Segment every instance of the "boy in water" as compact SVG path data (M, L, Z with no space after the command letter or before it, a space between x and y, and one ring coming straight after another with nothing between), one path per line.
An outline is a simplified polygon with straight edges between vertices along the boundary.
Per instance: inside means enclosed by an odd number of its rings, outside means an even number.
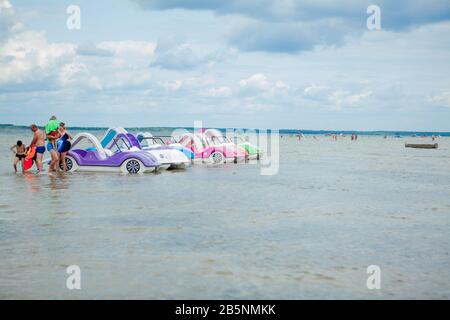
M17 173L17 166L18 162L21 162L22 170L22 174L24 171L24 166L23 168L24 162L24 160L26 156L26 147L19 139L16 144L11 147L10 150L15 153L14 163L13 167L14 166L15 173Z

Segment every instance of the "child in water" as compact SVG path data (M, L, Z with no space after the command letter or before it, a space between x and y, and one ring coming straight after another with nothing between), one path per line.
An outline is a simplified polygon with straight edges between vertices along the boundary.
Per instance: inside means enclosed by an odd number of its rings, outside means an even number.
M52 149L55 150L57 149L56 141L58 140L59 136L59 131L57 130L55 130L47 134L47 138Z
M52 116L46 125L45 128L48 143L47 145L47 149L50 153L51 149L56 151L57 147L57 140L60 138L59 133L59 126L60 124L56 117L57 116Z
M16 144L11 147L10 150L15 153L14 164L13 164L15 172L16 174L17 172L17 166L18 162L21 162L22 168L22 172L24 172L24 160L26 156L26 147L19 139Z

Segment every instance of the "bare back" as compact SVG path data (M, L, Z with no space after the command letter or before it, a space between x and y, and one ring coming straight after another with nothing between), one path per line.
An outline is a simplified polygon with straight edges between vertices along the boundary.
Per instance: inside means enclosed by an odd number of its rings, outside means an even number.
M23 144L20 146L16 145L15 148L16 146L16 151L18 155L24 155L26 153L26 149L24 144Z
M36 145L37 147L44 146L45 146L45 136L43 131L39 129L34 133L35 146Z

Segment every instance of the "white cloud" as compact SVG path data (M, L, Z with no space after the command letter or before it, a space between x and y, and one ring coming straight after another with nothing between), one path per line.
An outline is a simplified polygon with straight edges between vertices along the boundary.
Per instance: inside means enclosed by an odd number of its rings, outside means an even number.
M325 91L329 90L327 86L319 85L313 83L311 85L307 87L303 90L304 96L309 97L313 97L317 96Z
M102 48L95 44L91 43L88 43L80 45L77 48L77 54L82 56L111 57L114 55L114 52L108 48Z
M12 4L7 0L1 0L0 3L0 13L5 13L10 14L14 13L14 10Z
M220 49L211 51L207 49L187 43L179 43L175 40L169 39L170 40L161 41L157 46L155 52L155 56L153 60L150 64L151 67L158 67L162 69L183 71L184 70L191 70L203 67L211 68L224 61L235 56L236 55L236 51L232 49Z
M42 90L75 87L88 90L100 90L106 88L126 88L143 85L151 79L151 74L147 67L149 62L154 54L156 44L152 42L138 41L109 41L96 44L90 43L78 46L71 43L52 43L48 41L44 32L31 31L24 29L23 24L12 14L8 13L12 18L8 20L9 28L2 42L0 38L0 84L3 90L11 91L36 90ZM2 17L7 13L2 8ZM1 7L5 8L4 1Z
M151 66L164 68L167 69L182 70L195 68L204 62L204 58L199 56L194 50L192 46L188 44L182 44L171 48L169 48L166 50L160 48L156 50L157 54L156 59L152 62Z
M441 93L441 94L429 97L426 99L427 101L440 106L450 107L450 91L445 91Z
M336 90L329 95L329 101L330 101L335 105L338 110L342 107L347 107L356 106L360 105L361 102L366 99L372 95L372 92L368 91L365 91L357 93L351 93L347 91L343 90Z
M230 97L232 94L232 90L230 87L226 86L222 86L217 88L212 88L208 90L208 94L206 95L213 97Z
M172 80L164 83L161 85L168 91L175 91L179 90L182 86L183 85L183 81L181 80Z
M240 86L243 88L247 88L261 90L267 90L271 86L267 79L267 77L263 74L258 73L251 76L246 79L243 79L239 81Z
M13 35L3 43L0 43L0 73L0 84L17 84L24 83L28 81L37 81L51 78L58 74L58 70L66 63L71 61L75 55L75 46L70 44L54 44L48 43L43 33L28 31Z
M20 29L20 25L21 24L16 21L15 11L13 7L9 1L5 0L0 0L0 41L4 38L8 36L10 33L15 32L19 29Z
M278 80L274 82L269 80L266 75L261 73L257 73L252 75L245 79L241 79L239 82L239 93L242 98L260 99L266 103L272 100L271 104L277 102L272 99L280 99L289 96L292 92L290 93L291 87L286 84L282 81Z
M101 90L102 88L99 79L95 76L93 76L86 65L82 63L70 63L66 64L61 68L58 79L61 86L66 87L83 88Z
M134 41L128 40L126 41L110 41L100 42L96 47L113 52L117 56L126 57L131 60L135 58L145 58L148 62L155 53L156 43L152 42L142 41Z

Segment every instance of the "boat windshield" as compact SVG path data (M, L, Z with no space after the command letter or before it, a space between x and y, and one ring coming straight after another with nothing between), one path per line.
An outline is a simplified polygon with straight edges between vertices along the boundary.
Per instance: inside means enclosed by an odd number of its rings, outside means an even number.
M114 153L122 152L122 151L131 149L131 145L130 144L127 140L122 137L118 139L113 139L113 140L108 148L110 150Z
M235 143L236 144L245 143L246 141L243 137L239 136L234 136L230 138L231 142Z
M220 137L216 137L220 143L229 143L230 141L229 139L224 136L218 136Z
M200 138L201 144L204 147L217 145L217 143L210 137L203 136Z
M231 142L224 136L213 136L208 138L210 139L208 140L212 141L213 144L218 145L227 143Z
M168 144L177 143L177 142L173 136L158 136L154 137L157 138L165 144L167 145Z
M149 147L155 145L165 145L165 143L162 138L158 137L144 137L140 142L141 146L144 147Z

